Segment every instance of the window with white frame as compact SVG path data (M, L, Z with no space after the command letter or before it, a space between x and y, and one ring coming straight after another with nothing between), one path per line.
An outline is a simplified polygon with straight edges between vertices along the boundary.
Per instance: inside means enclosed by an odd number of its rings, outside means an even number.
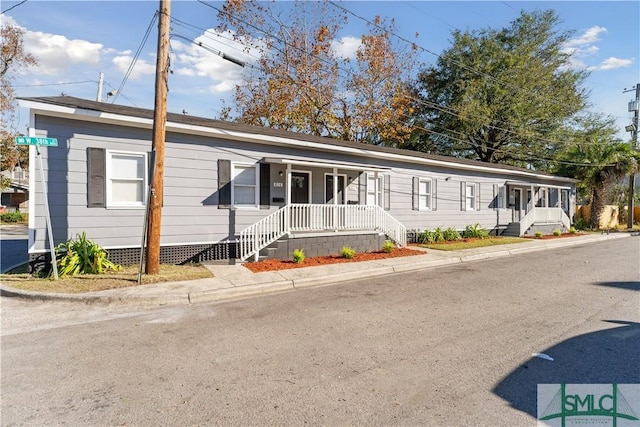
M480 197L479 185L478 183L461 182L461 210L467 211L480 210L480 204L479 195Z
M252 164L232 163L232 199L234 207L258 207L259 193L259 176L257 172L257 164Z
M366 199L366 205L373 205L382 206L383 198L383 176L374 174L367 174Z
M433 191L432 180L427 178L420 178L418 181L418 210L431 210L433 205L432 202L432 197Z
M143 207L146 201L147 173L147 153L107 151L106 167L107 207Z

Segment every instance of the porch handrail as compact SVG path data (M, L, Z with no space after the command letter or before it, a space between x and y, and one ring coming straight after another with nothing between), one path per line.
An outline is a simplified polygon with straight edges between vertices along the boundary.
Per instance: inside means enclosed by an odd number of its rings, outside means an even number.
M379 206L369 205L296 204L290 204L280 209L241 231L238 238L240 260L245 260L253 255L257 257L260 250L266 247L288 233L299 231L304 231L308 232L358 230L366 229L379 231L385 234L400 247L406 246L406 227Z
M533 207L520 221L520 235L522 235L534 224L538 223L557 222L561 222L566 229L569 230L571 225L570 219L561 207Z

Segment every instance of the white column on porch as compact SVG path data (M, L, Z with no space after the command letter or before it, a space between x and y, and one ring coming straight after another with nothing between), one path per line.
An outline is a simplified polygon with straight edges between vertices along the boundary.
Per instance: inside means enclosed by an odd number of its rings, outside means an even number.
M290 205L291 201L291 178L292 180L291 173L291 164L287 164L286 173L285 188L286 186L285 204L286 206Z
M333 210L333 219L334 231L338 232L338 214L337 210L338 198L338 181L337 168L334 167L333 170Z

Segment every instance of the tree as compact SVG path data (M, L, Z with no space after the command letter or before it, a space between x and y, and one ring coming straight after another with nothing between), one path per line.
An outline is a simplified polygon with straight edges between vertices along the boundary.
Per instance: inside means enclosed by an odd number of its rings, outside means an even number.
M0 145L1 169L11 169L19 162L24 169L28 167L28 148L15 146L14 137L17 133L15 126L15 113L16 109L15 96L12 84L15 74L22 68L37 65L37 59L24 51L23 42L24 31L18 27L11 25L3 25L0 29Z
M571 36L571 32L558 32L555 28L560 20L554 12L549 10L529 13L523 12L509 27L498 30L489 28L476 31L453 31L453 46L440 55L436 65L420 72L414 91L421 101L417 107L415 118L427 131L418 133L412 143L415 149L481 160L487 162L512 164L518 166L532 166L544 169L549 167L541 160L553 157L558 145L554 137L567 121L586 108L588 94L581 86L588 74L584 71L575 71L570 68L570 54L563 51L563 46Z
M592 227L598 227L600 217L607 204L611 203L616 185L630 172L637 170L639 155L629 144L623 143L615 137L616 133L615 120L611 118L595 116L590 116L582 119L582 129L575 131L575 140L565 149L561 155L563 162L559 164L556 172L561 175L574 178L579 180L578 189L582 196L590 200L591 208L591 215L590 222Z
M244 84L237 86L234 99L240 122L348 140L376 143L401 143L410 134L403 125L398 125L407 114L406 85L412 62L411 57L393 46L388 37L388 30L393 26L378 18L373 22L370 34L362 36L354 64L351 60L337 55L335 45L339 32L347 19L345 13L326 2L277 2L227 0L219 16L223 30L231 29L247 48L260 52L256 68L249 68ZM225 109L225 117L230 118L229 111Z

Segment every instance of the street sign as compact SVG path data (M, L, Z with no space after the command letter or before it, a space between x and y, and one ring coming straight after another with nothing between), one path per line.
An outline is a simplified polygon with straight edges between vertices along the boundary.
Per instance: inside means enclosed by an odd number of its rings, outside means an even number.
M48 146L58 146L58 142L56 138L34 137L15 136L15 143L18 145L27 145Z

